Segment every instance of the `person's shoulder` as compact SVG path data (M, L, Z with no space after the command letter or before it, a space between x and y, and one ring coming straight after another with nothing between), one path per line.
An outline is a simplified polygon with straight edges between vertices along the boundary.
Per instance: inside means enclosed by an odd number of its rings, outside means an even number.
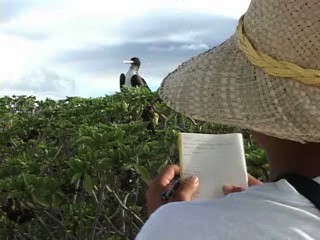
M269 184L266 185L252 188L244 192L236 193L214 200L206 200L186 202L179 202L169 203L162 206L153 213L143 227L137 238L138 240L143 239L174 239L178 236L182 239L190 239L189 236L194 236L194 233L201 229L206 229L206 225L210 222L209 228L223 229L223 225L225 221L231 222L245 214L252 212L252 206L260 206L261 198L266 198L265 194L274 190L274 186L268 186ZM200 240L202 236L198 236Z
M268 224L273 228L278 230L273 233L273 239L280 239L275 237L288 232L291 229L281 229L274 219L275 212L279 222L292 220L292 214L301 213L307 208L308 212L303 216L302 220L305 221L305 217L310 215L310 211L314 208L310 203L296 192L285 180L282 180L274 183L268 183L254 187L239 193L234 193L224 197L215 200L203 201L181 202L170 203L163 206L153 213L142 229L137 239L139 240L146 239L160 240L161 239L182 239L186 240L193 239L242 239L247 238L247 232L241 232L248 227L255 225L257 230L252 229L257 232L266 230L261 228L261 223ZM293 224L301 225L300 221L296 220ZM231 231L226 226L232 226L233 231ZM268 230L266 233L272 234ZM254 237L256 233L252 233ZM256 225L257 221L260 224Z
M234 195L215 200L205 201L179 202L170 203L162 206L153 213L143 227L136 240L149 239L159 240L162 239L180 239L204 239L205 233L198 229L204 229L213 228L207 224L209 224L221 229L223 229L222 222L218 220L222 217L230 216L232 218L238 213L234 212L240 210L239 214L243 214L242 208L239 208L239 203L235 204L234 199L238 197ZM245 201L242 202L247 205Z
M233 193L223 197L213 200L202 200L186 202L175 202L163 205L153 214L151 216L159 218L175 215L177 216L182 215L191 215L195 212L200 215L203 209L206 213L208 209L216 209L217 212L222 209L225 213L229 209L233 212L233 207L236 202L237 208L241 205L245 207L246 205L250 206L251 203L256 201L259 202L263 199L279 198L280 193L284 194L289 192L286 188L288 186L283 186L277 183L267 183L262 185L253 187L242 192Z

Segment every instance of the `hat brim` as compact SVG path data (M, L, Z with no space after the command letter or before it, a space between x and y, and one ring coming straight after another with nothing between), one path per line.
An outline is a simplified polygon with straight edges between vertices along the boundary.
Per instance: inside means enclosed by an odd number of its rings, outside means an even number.
M275 78L249 63L246 57L238 47L237 38L234 34L232 37L222 44L187 61L166 77L161 85L160 94L164 102L173 109L195 119L245 128L280 138L303 142L320 142L320 114L318 110L320 102L320 88L313 87L302 84L292 79Z

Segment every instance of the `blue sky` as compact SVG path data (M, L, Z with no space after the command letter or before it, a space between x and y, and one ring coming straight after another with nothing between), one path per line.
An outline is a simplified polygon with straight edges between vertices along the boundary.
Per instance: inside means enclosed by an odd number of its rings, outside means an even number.
M140 72L153 90L157 89L165 76L185 60L206 50L220 43L232 35L237 24L237 20L248 8L250 0L175 0L119 0L115 1L107 0L0 0L0 59L2 66L0 70L0 96L18 94L34 95L40 98L50 97L55 99L70 96L92 97L101 96L119 91L119 76L121 72L126 72L129 67L121 62L134 56L140 57L142 63Z

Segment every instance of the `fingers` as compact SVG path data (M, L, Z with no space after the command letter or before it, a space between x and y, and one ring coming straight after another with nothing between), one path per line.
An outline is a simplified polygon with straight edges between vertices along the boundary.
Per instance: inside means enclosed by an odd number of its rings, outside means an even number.
M149 215L162 205L168 202L177 201L188 201L192 200L193 195L196 193L199 187L199 179L194 176L188 178L181 182L177 190L173 195L173 196L169 201L165 201L161 200L160 195L167 187L174 178L176 176L180 174L180 169L178 165L168 165L149 186L149 188L146 193L147 207ZM223 187L223 191L225 195L232 193L240 192L246 189L238 186L227 185ZM262 182L250 175L248 175L248 182L249 186L258 185L262 184Z
M249 174L248 175L248 184L249 186L260 185L264 183L262 182Z
M160 198L160 194L164 191L174 177L179 174L180 170L178 165L169 165L161 172L149 186L148 190L146 192L147 208L149 216L151 214L158 208L162 205L166 203L166 202L161 200Z
M232 193L240 192L245 190L245 188L239 186L229 185L224 185L223 187L223 191L225 195ZM260 185L264 183L249 174L248 175L248 183L249 187L257 185Z
M240 192L245 190L246 189L241 187L230 185L224 185L223 188L223 192L226 196L227 195L231 193Z
M194 176L191 176L182 182L177 190L174 195L172 199L172 201L190 201L192 200L192 196L197 192L199 185L199 181L198 177Z
M166 167L155 179L152 184L153 184L159 187L165 188L177 174L178 176L180 172L180 169L178 165L170 165Z

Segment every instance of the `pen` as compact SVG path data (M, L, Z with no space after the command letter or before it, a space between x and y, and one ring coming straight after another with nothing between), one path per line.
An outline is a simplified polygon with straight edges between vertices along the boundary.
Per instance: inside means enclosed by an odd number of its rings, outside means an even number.
M169 200L169 199L177 189L179 187L180 183L180 179L177 175L176 177L174 177L172 181L171 181L167 187L160 195L160 199L164 201Z

